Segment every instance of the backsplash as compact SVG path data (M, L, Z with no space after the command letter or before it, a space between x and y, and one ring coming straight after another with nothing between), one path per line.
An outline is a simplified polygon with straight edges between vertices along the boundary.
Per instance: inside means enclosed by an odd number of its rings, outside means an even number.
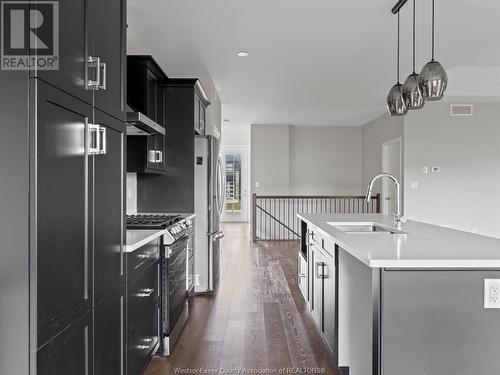
M127 197L126 202L126 212L129 216L137 213L137 173L127 173L126 180L126 193Z

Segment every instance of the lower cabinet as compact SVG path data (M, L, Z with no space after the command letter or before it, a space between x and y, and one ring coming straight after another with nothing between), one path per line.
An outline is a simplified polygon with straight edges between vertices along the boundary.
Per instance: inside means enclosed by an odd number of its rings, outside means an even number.
M71 374L72 375L88 375L89 371L92 367L92 355L91 351L92 345L92 312L91 310L80 318L65 328L57 335L41 347L37 352L37 375Z
M328 349L335 359L337 356L337 330L338 325L337 298L337 292L336 249L329 239L323 239L319 237L317 241L312 241L308 244L307 272L307 282L304 290L309 290L309 304L311 313ZM299 257L299 271L303 266ZM302 290L302 284L299 284Z
M124 367L124 329L123 325L124 307L124 296L116 293L113 297L109 297L97 304L94 309L94 375L104 375L121 374Z
M141 375L160 346L160 314L161 270L159 257L160 239L156 239L131 253L127 254L127 259L132 261L128 264L129 273L127 275L127 302L126 306L127 354L127 375ZM135 260L147 260L140 263Z

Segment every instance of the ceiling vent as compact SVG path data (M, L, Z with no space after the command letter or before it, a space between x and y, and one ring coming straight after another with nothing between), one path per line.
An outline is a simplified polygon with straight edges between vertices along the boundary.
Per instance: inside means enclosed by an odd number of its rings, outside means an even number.
M469 116L473 116L473 105L471 104L452 104L450 108L450 115L453 117L460 116L458 117Z

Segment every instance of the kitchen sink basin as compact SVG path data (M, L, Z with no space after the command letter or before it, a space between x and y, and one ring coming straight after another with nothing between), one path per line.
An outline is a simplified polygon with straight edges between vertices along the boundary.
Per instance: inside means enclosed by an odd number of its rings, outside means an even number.
M381 224L370 222L366 223L362 223L356 222L357 223L337 222L328 222L328 224L339 230L340 230L346 233L359 234L405 234L405 233L393 227L386 226Z

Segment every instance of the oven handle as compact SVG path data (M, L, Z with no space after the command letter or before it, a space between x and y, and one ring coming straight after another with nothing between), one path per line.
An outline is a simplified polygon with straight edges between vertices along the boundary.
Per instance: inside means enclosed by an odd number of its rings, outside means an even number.
M187 245L189 241L189 235L185 235L171 244L169 245L164 245L164 256L167 260L168 259L170 258L173 252L173 249L178 248L178 247L183 248L187 247Z

